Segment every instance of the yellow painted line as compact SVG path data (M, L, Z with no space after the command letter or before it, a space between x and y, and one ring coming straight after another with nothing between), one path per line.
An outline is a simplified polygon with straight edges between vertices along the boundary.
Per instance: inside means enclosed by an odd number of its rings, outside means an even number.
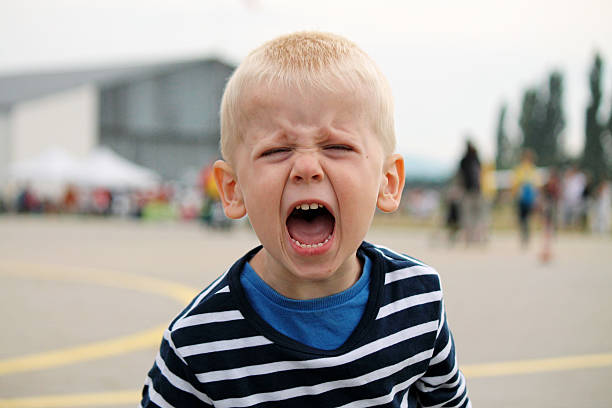
M460 368L466 377L471 378L490 377L529 374L542 372L565 371L571 370L612 366L612 353L582 355L552 358L515 361L483 364L469 365Z
M549 372L612 366L612 353L584 355L542 359L538 359L462 366L462 372L470 379L477 378L516 375L544 372ZM140 390L126 390L101 393L91 393L60 395L54 395L20 398L0 399L0 408L43 408L100 406L125 404L126 405L137 404L140 399Z
M197 291L187 286L155 278L99 269L29 264L1 261L0 266L0 274L42 279L89 283L156 294L171 298L183 304L191 300ZM108 340L67 348L0 360L0 375L5 374L54 367L121 354L158 345L166 324L137 333ZM462 372L469 378L478 378L526 374L612 366L612 353L597 354L470 365L462 366ZM140 398L140 390L121 391L0 399L0 408L39 408L126 405L137 404Z
M31 264L1 261L0 266L0 274L22 277L60 281L89 283L124 289L136 290L165 296L184 304L191 300L198 291L187 286L155 278L135 275L113 271L87 268ZM133 334L91 343L0 360L0 375L50 368L122 354L159 345L163 332L167 325L165 324Z
M182 304L189 302L198 291L191 287L162 279L103 269L66 266L0 261L0 274L49 280L72 282L80 282L138 291L155 294L173 299Z
M161 325L154 328L134 334L103 341L94 342L84 345L71 347L5 359L0 361L0 375L19 372L38 370L60 366L112 356L123 354L142 349L155 346L160 344L162 334L167 325Z
M140 391L132 390L124 391L62 395L43 396L35 397L20 398L0 399L0 407L5 408L52 408L98 406L115 406L120 404L131 405L136 405L140 400Z

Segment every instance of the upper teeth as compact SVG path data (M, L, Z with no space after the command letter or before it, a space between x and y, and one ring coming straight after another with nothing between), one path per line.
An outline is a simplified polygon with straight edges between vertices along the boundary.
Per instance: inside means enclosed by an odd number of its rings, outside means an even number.
M300 210L318 209L319 207L323 208L323 205L317 203L313 203L307 204L309 203L304 203L299 205L298 206L297 204L296 209Z

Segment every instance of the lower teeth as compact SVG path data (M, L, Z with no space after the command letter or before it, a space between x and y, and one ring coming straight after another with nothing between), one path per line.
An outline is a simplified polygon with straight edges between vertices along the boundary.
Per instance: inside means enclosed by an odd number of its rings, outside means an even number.
M330 240L332 236L331 237L331 233L325 240L325 241L319 243L313 244L304 244L294 239L292 239L292 241L302 248L311 248L320 247L322 246Z

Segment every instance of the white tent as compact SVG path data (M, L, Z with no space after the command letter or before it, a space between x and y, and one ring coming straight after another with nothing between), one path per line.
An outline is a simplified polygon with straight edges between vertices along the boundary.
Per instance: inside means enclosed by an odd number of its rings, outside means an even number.
M58 199L62 195L67 184L69 184L74 174L78 173L80 163L63 149L57 147L53 147L32 158L12 164L9 169L9 181L18 186L23 186L27 185L35 191L40 196L45 198Z
M65 151L59 148L52 148L33 158L13 164L9 171L9 180L18 185L28 185L41 195L52 198L60 197L67 185L72 184L80 187L93 188L101 187L113 190L140 189L154 188L159 184L160 178L158 174L147 168L132 163L118 155L108 148L98 146L83 160L77 160Z
M153 188L159 184L160 178L158 174L152 170L135 164L123 158L108 148L102 147L98 147L93 150L83 162L79 165L78 170L70 179L78 186L93 188L100 187L111 189L142 189Z
M29 183L46 182L62 184L69 182L69 180L78 170L80 163L65 151L60 148L54 147L43 152L39 155L30 159L15 163L10 167L9 174L10 179L19 183Z

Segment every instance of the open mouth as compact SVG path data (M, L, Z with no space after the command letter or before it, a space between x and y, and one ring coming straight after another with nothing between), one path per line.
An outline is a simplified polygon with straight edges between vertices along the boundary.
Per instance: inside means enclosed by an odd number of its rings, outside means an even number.
M312 248L321 247L330 240L334 231L335 223L335 218L323 205L316 203L304 203L296 206L288 217L286 223L287 229L291 238L295 244L303 248Z

